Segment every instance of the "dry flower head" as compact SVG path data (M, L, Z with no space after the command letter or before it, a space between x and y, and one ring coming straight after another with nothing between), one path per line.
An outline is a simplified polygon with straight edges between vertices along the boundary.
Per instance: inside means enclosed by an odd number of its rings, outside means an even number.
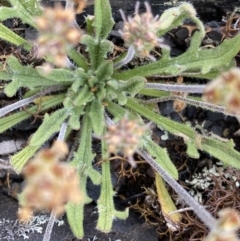
M108 127L108 131L104 137L104 139L106 142L108 146L108 152L111 153L116 153L120 152L121 153L128 158L129 163L134 167L136 165L133 159L133 155L136 150L137 150L139 143L140 140L142 136L146 130L146 126L139 124L137 120L131 120L125 117L119 121L115 124Z
M206 238L205 237L204 241L240 241L238 237L236 232L240 227L240 215L236 210L229 208L227 208L222 210L218 213L219 217L219 218L216 225Z
M182 100L176 99L175 101L174 99L173 106L174 111L179 112L180 112L186 108L186 102ZM185 97L187 97L187 94L189 93L181 92L171 92L171 95ZM177 79L177 84L182 84L183 82L183 77L181 76L180 75Z
M137 56L141 58L147 57L155 61L155 58L150 55L150 51L152 51L155 47L170 48L163 44L163 39L158 37L157 32L158 34L160 24L158 20L159 18L158 16L154 17L151 11L150 5L145 1L146 12L142 14L139 14L139 7L141 3L137 2L135 8L135 14L133 18L131 17L126 18L122 10L120 12L124 21L124 26L122 31L119 31L123 38L125 43L128 47L132 46Z
M75 13L73 9L64 9L61 5L57 5L53 8L45 8L42 16L37 17L35 20L36 25L39 32L39 36L37 40L38 50L38 57L42 58L47 55L52 63L59 67L65 67L67 64L67 54L71 47L77 44L80 40L82 34L79 30L74 27Z
M204 97L202 98L206 101L216 104L218 104L226 106L227 110L232 113L235 114L239 114L240 110L240 68L233 68L228 71L223 73L218 77L210 82L207 86L204 92Z
M52 211L57 215L64 213L64 206L68 201L77 202L81 202L81 195L78 184L78 177L75 169L71 167L68 164L58 161L67 155L68 149L67 144L61 141L56 141L50 149L46 149L39 151L35 157L27 164L23 171L25 178L26 185L21 195L22 199L21 210L18 217L22 220L27 220L30 218L33 211L47 210Z

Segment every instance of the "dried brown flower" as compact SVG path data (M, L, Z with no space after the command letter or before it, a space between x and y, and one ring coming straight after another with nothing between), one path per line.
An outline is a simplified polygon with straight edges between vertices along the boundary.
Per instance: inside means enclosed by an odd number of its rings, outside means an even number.
M34 158L34 159L27 164L23 171L25 178L26 185L21 195L21 211L19 214L19 218L23 220L30 218L31 214L34 210L46 210L53 211L57 215L64 213L64 206L68 201L77 202L81 201L81 194L78 187L79 182L77 174L75 170L67 164L59 162L59 159L63 159L68 152L68 147L64 142L56 141L50 149L41 150Z
M186 108L186 102L182 100L176 99L175 101L174 99L173 106L174 111L179 112L180 112ZM187 94L189 93L183 92L172 92L171 95L186 97L187 97ZM180 76L177 79L177 84L182 84L183 82L183 78L184 77Z
M121 153L128 158L129 163L133 166L135 166L135 163L133 159L133 155L136 150L137 150L139 143L140 140L142 136L146 130L146 126L144 126L140 124L135 120L130 120L125 117L115 124L108 127L108 131L104 137L104 139L108 145L108 151L111 153L116 153L120 152Z
M218 77L210 82L207 86L204 93L203 99L209 102L226 106L227 110L232 113L237 114L239 114L240 110L240 68L233 68L228 71L223 73Z
M217 222L216 227L213 227L213 229L204 241L239 241L236 232L240 227L240 215L236 210L229 208L227 208L222 210L217 214L219 214L219 218Z
M122 10L121 14L124 21L124 25L123 29L120 33L125 43L128 47L133 46L137 56L142 58L144 57L148 57L153 60L155 60L153 56L150 55L150 51L157 47L157 46L167 48L169 47L163 44L163 39L158 37L157 33L160 29L160 25L158 20L158 16L154 17L151 11L150 5L146 1L145 4L147 12L139 15L139 7L140 3L137 1L135 8L135 16L126 18Z
M67 60L66 56L71 47L77 44L80 40L82 34L79 30L74 27L75 15L74 10L70 9L64 9L61 5L57 5L53 8L45 8L42 16L36 18L35 22L39 31L39 37L37 41L38 47L39 47L38 52L38 57L43 57L47 55L50 61L59 67L65 67L67 64Z

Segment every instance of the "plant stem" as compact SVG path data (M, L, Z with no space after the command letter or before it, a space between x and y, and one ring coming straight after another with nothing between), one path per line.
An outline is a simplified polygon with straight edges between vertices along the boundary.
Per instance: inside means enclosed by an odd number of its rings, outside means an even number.
M43 239L42 241L49 241L51 237L52 231L56 217L55 213L53 212L55 211L52 211L46 228ZM64 137L66 133L67 127L67 122L64 122L61 126L59 134L57 140L62 141L64 140Z
M60 90L64 87L50 87L50 88L43 90L43 91L28 98L18 101L17 102L10 105L4 107L0 109L0 117L4 116L9 113L19 108L29 104L34 101L34 100L38 98L54 91Z
M215 112L219 112L224 114L225 115L236 117L236 115L227 111L227 109L223 106L221 106L205 102L201 101L199 101L195 100L180 96L172 95L174 96L170 96L164 97L151 99L142 101L142 102L146 104L151 103L156 103L165 101L180 100L181 100L188 104L205 109Z
M134 48L131 46L128 48L127 55L125 57L118 62L114 64L114 68L117 69L118 69L130 62L133 58L135 54Z
M57 140L62 141L64 140L64 137L66 133L67 127L67 122L63 122L63 124L61 126L59 134Z
M72 1L66 0L65 10L70 9L74 9L74 1ZM81 30L81 29L77 23L75 19L74 18L73 26L78 29Z
M48 241L50 240L52 231L56 217L56 216L52 210L50 217L45 231L44 236L42 241Z
M54 225L54 222L56 217L53 211L52 211L50 216L48 224L46 228L45 235L44 233L43 241L49 241L51 237L52 230ZM67 124L65 121L62 125L57 139L60 140L64 140L64 136L66 132L67 128ZM74 2L69 2L71 1L67 0L66 1L65 9L73 9L74 7ZM77 29L81 30L75 19L74 20L73 24ZM72 68L73 67L71 62L67 57L68 67L68 68Z
M146 83L145 88L148 88L161 90L173 92L179 92L196 93L203 93L204 90L206 86L204 85L187 85L169 84L151 83Z
M105 119L107 126L113 125L114 123L111 118L110 118L106 112L104 113Z
M179 184L150 156L147 152L143 150L139 150L138 153L153 167L162 177L175 191L193 210L202 222L211 230L215 227L216 223L216 219L200 204Z
M78 67L80 67L84 69L86 72L88 68L87 61L84 56L76 51L77 50L73 48L69 50L68 55L74 62L74 63L78 65Z

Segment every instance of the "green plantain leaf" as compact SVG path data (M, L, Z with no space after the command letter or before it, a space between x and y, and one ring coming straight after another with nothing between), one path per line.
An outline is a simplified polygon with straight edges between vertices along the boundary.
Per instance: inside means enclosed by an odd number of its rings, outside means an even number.
M87 109L83 119L83 123L81 129L81 141L79 147L77 151L74 155L74 157L71 163L71 164L84 174L86 177L89 173L93 173L96 175L93 175L89 176L95 185L99 185L101 181L101 177L100 173L93 169L92 165L92 161L94 157L93 153L92 152L92 124L88 114L87 114L89 110Z
M64 79L64 77L62 82L60 79L58 83L57 79L51 78L53 79L47 79L46 77L42 77L38 72L37 70L30 66L22 66L19 62L17 58L13 56L9 56L7 60L7 69L9 76L11 76L12 81L5 87L5 92L7 96L11 97L16 94L16 93L20 87L26 87L30 89L34 89L37 87L59 85L59 84L68 85L69 79Z
M74 235L79 239L82 239L84 236L83 222L84 218L84 205L80 203L81 204L71 203L73 202L68 202L66 206L66 210L68 222ZM82 182L81 182L80 186L86 185L86 183ZM81 187L80 190L82 189Z
M29 160L36 152L41 146L42 144L34 146L27 146L19 152L14 155L14 156L10 158L11 163L14 169L17 173L20 173L22 170L24 166Z
M40 76L44 77L44 78L58 82L73 82L78 79L77 75L76 77L74 71L66 69L52 69L51 72L46 74L44 71L44 67L40 66L39 66L35 68Z
M108 85L112 87L119 92L124 92L129 93L132 97L136 95L140 90L144 88L145 83L147 82L146 79L140 76L136 76L126 81L116 80L111 80L107 82L107 86Z
M0 119L0 133L2 133L8 129L25 120L36 114L40 111L40 112L55 106L61 104L65 96L64 94L59 94L61 95L53 96L52 96L46 100L39 106L34 106L30 107L23 111L20 111L11 115L4 117Z
M19 15L15 8L9 7L0 7L0 21L3 21L9 19L15 18L19 18Z
M185 142L187 146L187 155L192 158L198 159L200 156L199 152L198 151L197 146L195 142L193 144L191 140L190 140Z
M72 231L77 238L80 239L84 237L83 223L84 217L84 206L92 201L87 195L86 186L87 181L87 177L79 171L78 173L80 178L79 185L79 190L82 195L82 201L81 201L78 203L76 203L68 202L66 206L66 210L68 222L70 226Z
M224 164L232 166L238 169L240 169L240 153L235 150L234 147L235 144L234 144L233 140L230 140L226 142L221 141L214 138L208 137L203 137L201 141L199 148L209 153L209 154L222 161Z
M169 76L170 75L175 76L180 75L187 76L191 75L188 73L193 73L193 76L196 76L204 78L214 77L214 74L218 74L222 71L229 68L234 65L233 59L240 50L240 33L233 38L225 40L220 45L213 49L204 49L197 47L200 39L201 39L201 35L199 32L195 32L192 38L192 46L184 53L180 56L168 59L169 58L163 58L155 62L129 70L123 71L119 73L114 74L112 78L122 80L127 80L135 76L150 76L156 74Z
M161 147L152 141L150 137L146 136L143 136L142 141L143 148L147 150L152 157L155 158L155 161L170 175L175 179L177 180L178 178L178 172L176 168L169 157L169 156L166 149Z
M91 91L88 85L86 83L79 91L79 92L76 98L73 103L75 104L73 105L80 106L85 105L92 100L93 100L94 96L94 95Z
M98 99L94 99L96 100L92 101L90 108L89 115L91 119L93 130L95 134L101 136L105 127L104 114L104 108L100 101Z
M80 117L84 112L84 106L76 106L78 107L74 107L69 118L69 119L68 123L70 127L74 130L79 130L80 128Z
M94 23L96 35L96 39L100 42L102 40L107 38L114 24L114 22L112 16L111 8L110 4L108 0L95 0L94 9L94 13L95 19Z
M234 146L233 141L225 142L209 137L204 136L200 138L194 130L190 126L180 123L175 122L165 117L159 115L138 103L136 100L129 98L127 104L130 109L135 111L142 116L152 121L164 129L175 135L181 136L186 144L190 144L188 143L191 142L190 150L188 150L193 156L198 157L197 150L195 149L199 149L207 152L221 161L236 168L240 168L240 153L233 149ZM195 147L193 146L195 142Z
M110 170L110 163L108 159L108 154L106 151L106 145L103 140L102 143L102 157L103 161L102 166L102 177L103 177L100 196L97 202L98 213L99 215L97 223L97 229L98 229L103 232L110 232L111 230L114 218L117 217L122 219L126 219L128 216L128 208L124 211L119 211L115 210L113 199L115 193L114 193L112 185Z
M12 44L17 46L24 45L24 49L29 50L31 49L31 45L27 43L27 41L6 27L1 23L0 24L0 39L2 39Z
M41 14L42 12L42 10L40 6L41 0L9 0L12 5L12 6L17 7L15 8L19 10L17 11L22 11L22 9L23 9L33 16L36 16Z
M0 7L0 21L3 21L7 19L14 18L20 18L23 23L26 23L34 27L36 27L34 20L34 16L38 16L41 15L42 11L42 9L40 7L40 0L9 0L12 6L13 7Z
M81 43L86 45L87 46L87 50L89 53L91 63L93 70L97 70L97 69L106 57L108 52L111 52L113 49L113 43L107 40L103 40L99 42L97 41L92 37L88 35L84 35L81 39Z
M98 80L101 81L105 81L107 80L112 76L113 72L113 62L111 61L105 60L107 61L103 61L101 65L100 65L95 73Z
M49 116L47 113L45 114L43 122L36 132L35 132L30 141L29 145L32 146L40 145L41 144L48 140L51 136L60 130L61 125L69 115L71 111L71 110L63 108L56 111L52 114Z

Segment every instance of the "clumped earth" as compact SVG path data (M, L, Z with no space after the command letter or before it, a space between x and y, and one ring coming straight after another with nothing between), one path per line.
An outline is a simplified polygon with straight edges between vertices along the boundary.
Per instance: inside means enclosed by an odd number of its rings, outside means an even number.
M174 232L162 214L155 187L153 169L136 155L135 159L138 164L137 169L132 169L128 162L119 156L114 156L112 163L112 178L115 184L114 188L117 193L115 201L117 209L124 209L127 205L131 209L129 217L126 221L116 220L111 233L105 234L95 230L97 215L95 202L87 205L85 213L85 240L91 241L96 240L126 241L135 240L165 241L202 240L209 230L198 220L194 214L174 192L170 187L168 189L177 207L181 212L183 218ZM177 167L179 172L179 182L216 217L220 209L230 207L240 211L240 171L233 168L225 167L215 159L205 153L201 153L199 160L189 158L186 154L186 147L182 139L171 135L152 125L154 141L160 145L167 148L171 159ZM16 220L18 205L16 198L23 184L23 180L21 176L16 175L9 165L9 156L25 145L29 137L38 127L42 120L42 116L38 115L16 126L0 136L0 240L15 240L20 241L27 237L31 240L41 240L49 217L44 213L40 213L31 222L24 226ZM173 101L157 103L155 107L161 114L179 122L190 123L201 133L207 135L216 135L220 138L232 138L236 145L236 149L240 152L240 137L233 134L239 129L239 123L234 117L230 117L191 106L187 106L181 110L177 111L173 108ZM229 21L236 21L230 18L232 9L221 9L213 3L204 10L214 13L211 20L204 14L200 15L207 26L207 33L202 46L216 47L224 38L228 38L236 34L227 28ZM178 28L165 35L165 39L171 47L171 55L176 56L184 52L187 48L192 33L195 29L190 22L186 22L183 27ZM132 14L134 10L134 3L121 6L124 1L115 1L112 5L116 24L109 38L116 45L114 55L125 50L122 41L117 32L122 26L120 15L117 11L120 7L124 9L127 15ZM6 55L13 54L24 64L41 65L39 61L33 60L33 53L27 53L20 47L14 47L5 42L0 40L0 61L4 63ZM66 241L75 241L67 222L64 215L55 225L51 240ZM6 26L12 29L20 35L30 39L36 38L36 32L16 19L5 21ZM18 91L18 95L9 100L3 92L3 87L0 81L0 108L20 99L25 90ZM89 181L88 186L88 193L96 202L100 190ZM100 150L98 141L92 144L96 154L95 164L97 169L100 158ZM132 68L146 60L134 59L127 67ZM159 10L155 5L153 9L162 12L166 6L159 4ZM83 16L79 16L78 23L84 27ZM202 3L199 14L203 13L204 3ZM176 82L176 79L169 79L165 82ZM207 81L199 79L198 83L203 84ZM192 79L184 79L183 82L192 82ZM88 7L87 13L92 13L92 8ZM42 1L46 3L52 5L52 1ZM239 67L239 56L235 57ZM71 144L74 144L75 136L73 135ZM159 1L149 1L153 4ZM79 51L82 46L78 46ZM46 143L47 147L51 143Z

